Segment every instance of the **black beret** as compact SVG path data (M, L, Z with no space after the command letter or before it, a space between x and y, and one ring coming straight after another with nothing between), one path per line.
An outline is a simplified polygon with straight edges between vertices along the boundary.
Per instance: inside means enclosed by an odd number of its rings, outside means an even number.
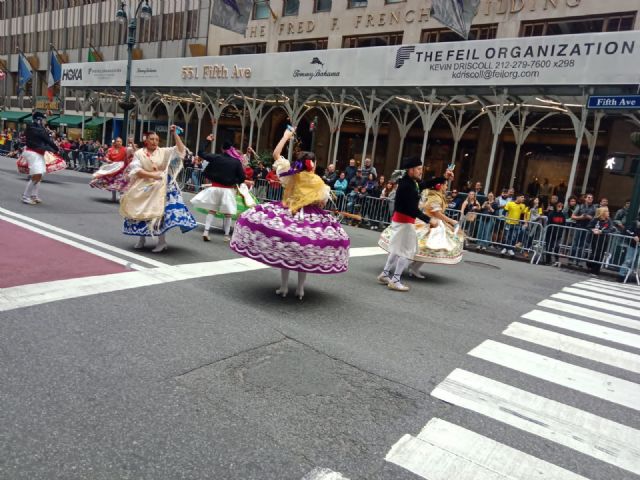
M41 119L46 119L46 115L44 113L37 111L32 113L32 120L35 121Z
M423 165L422 164L421 158L417 156L413 156L409 157L406 157L402 160L401 167L404 170L416 167Z

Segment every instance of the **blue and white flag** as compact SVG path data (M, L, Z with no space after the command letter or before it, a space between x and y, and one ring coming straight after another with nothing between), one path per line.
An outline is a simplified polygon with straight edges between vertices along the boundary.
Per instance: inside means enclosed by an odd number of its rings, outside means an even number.
M23 96L25 91L25 87L28 82L32 79L32 71L30 66L27 60L24 55L20 51L19 55L18 66L18 96Z
M61 78L62 68L56 54L53 49L50 52L50 65L47 78L47 90L49 101L52 101L55 95L55 86L60 82Z
M244 35L246 31L248 23L251 18L253 8L254 0L218 0L214 3L211 24Z
M431 16L463 38L468 39L469 34L472 22L478 11L480 0L433 0Z

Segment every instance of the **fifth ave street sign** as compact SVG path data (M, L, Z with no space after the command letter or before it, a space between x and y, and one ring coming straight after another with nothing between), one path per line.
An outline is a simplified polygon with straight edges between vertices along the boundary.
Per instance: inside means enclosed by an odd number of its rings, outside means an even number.
M627 95L625 96L590 96L588 100L588 109L640 109L640 95Z

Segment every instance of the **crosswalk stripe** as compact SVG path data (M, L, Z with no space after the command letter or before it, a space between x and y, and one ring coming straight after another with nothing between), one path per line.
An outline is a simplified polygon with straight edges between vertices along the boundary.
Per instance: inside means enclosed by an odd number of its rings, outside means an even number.
M632 293L622 292L618 290L613 290L609 288L601 286L591 284L584 282L572 284L572 287L593 292L605 293L614 297L626 298L634 300L640 298L640 295L637 293Z
M435 388L431 395L443 401L488 417L508 425L551 441L610 464L640 475L640 431L582 410L461 369L456 369L442 382Z
M640 293L640 286L632 284L623 284L615 283L597 279L591 279L587 282L593 284L601 285L622 291L636 292Z
M548 348L609 365L636 373L640 373L640 356L632 353L576 338L548 330L520 323L514 321L502 334Z
M523 315L522 318L568 330L616 343L636 348L640 348L640 335L638 335L592 323L579 320L573 318L560 315L539 310L534 310Z
M315 468L305 475L302 480L349 480L340 474L329 469L323 468Z
M417 438L406 434L395 444L387 455L386 460L402 467L423 478L430 480L566 480L586 480L584 477L471 431L435 417L424 428Z
M538 354L491 340L487 340L469 352L470 355L556 384L636 410L640 410L640 385L632 382Z
M558 299L602 309L636 317L640 317L640 310L617 305L613 305L609 303L591 299L562 293L551 294L551 298Z
M571 294L588 297L588 298L604 300L605 301L632 307L640 308L640 302L635 301L628 299L622 298L606 293L598 293L571 287L565 287L561 291Z
M640 321L631 319L627 317L622 316L600 311L578 306L573 304L566 303L553 300L544 300L538 303L538 306L578 315L592 319L627 327L628 328L640 330Z

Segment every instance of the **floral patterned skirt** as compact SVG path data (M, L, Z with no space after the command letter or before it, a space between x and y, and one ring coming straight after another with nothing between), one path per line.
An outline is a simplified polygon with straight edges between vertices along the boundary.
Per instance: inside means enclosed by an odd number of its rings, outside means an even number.
M181 193L176 184L169 177L167 188L166 197L166 201L163 220L153 232L150 231L148 222L128 219L124 219L123 233L127 235L138 236L155 236L163 234L172 228L179 227L183 234L197 228L197 222L184 203Z
M112 176L104 176L95 178L91 181L89 185L93 188L97 188L102 190L109 191L125 192L127 188L128 184L128 180L124 170Z
M257 205L241 215L236 224L230 245L231 249L239 254L256 260L273 267L303 272L325 274L333 274L345 272L348 268L350 239L337 220L327 212L317 207L305 207L294 216L289 209L278 202Z

